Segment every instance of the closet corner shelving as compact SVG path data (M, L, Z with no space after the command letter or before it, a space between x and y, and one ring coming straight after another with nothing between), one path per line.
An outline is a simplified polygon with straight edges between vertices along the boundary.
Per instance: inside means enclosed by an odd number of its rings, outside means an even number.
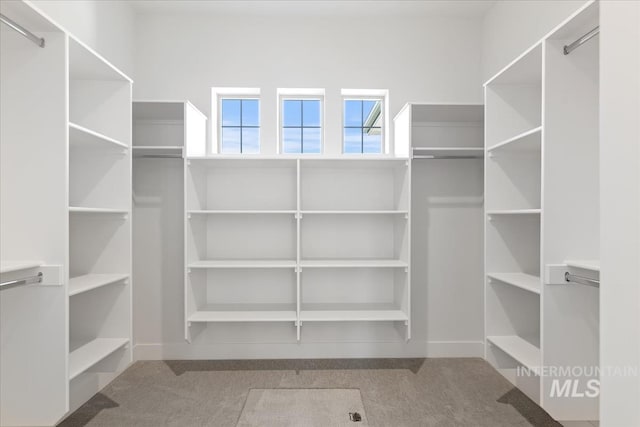
M69 266L68 296L69 300L69 339L68 376L71 411L83 403L121 372L132 362L131 342L132 338L131 225L131 176L132 172L131 151L131 100L132 80L84 44L69 35L69 83L68 154L69 176L68 180Z
M598 398L562 398L551 394L552 382L570 379L552 374L540 376L535 368L564 367L598 367L598 288L548 278L557 276L555 269L576 270L597 277L598 262L581 260L597 260L599 247L598 238L598 42L587 42L567 56L563 48L598 26L598 2L590 1L485 84L486 123L485 190L486 197L485 274L485 313L486 357L491 364L557 420L598 420ZM532 368L531 375L518 375L517 367ZM591 378L579 378L582 385Z
M385 157L349 158L246 157L221 155L209 157L188 157L185 169L185 249L185 338L190 341L200 334L208 324L222 322L291 323L297 341L301 339L302 322L402 322L409 338L409 159ZM347 285L353 292L344 292Z

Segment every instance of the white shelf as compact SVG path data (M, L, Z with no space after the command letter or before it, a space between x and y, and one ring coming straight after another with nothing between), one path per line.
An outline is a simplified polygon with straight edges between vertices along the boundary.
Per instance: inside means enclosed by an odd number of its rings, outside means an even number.
M524 339L518 336L488 336L487 340L524 366L530 369L540 368L541 364L541 353L540 349Z
M408 268L408 263L400 260L388 259L321 259L319 260L302 260L300 263L300 267L307 268Z
M70 278L69 283L69 296L73 296L82 293L104 286L124 281L130 277L126 274L89 274L76 277Z
M304 210L299 212L304 215L367 215L408 215L410 211L404 210Z
M133 157L140 157L149 155L158 156L176 156L183 157L183 146L133 146Z
M71 35L69 37L69 74L71 79L80 80L107 80L124 81L133 82L130 78L100 55Z
M576 268L598 272L600 271L600 260L568 260L564 263L569 267Z
M69 354L69 379L72 380L111 354L128 344L130 340L123 338L97 338L81 346Z
M413 147L413 158L466 158L470 157L477 158L484 158L484 148L480 147Z
M541 209L513 209L511 210L488 210L487 215L541 215Z
M294 214L298 211L294 210L188 210L187 213L189 215L205 215L228 214L290 214Z
M0 273L4 274L5 273L17 272L19 271L37 268L43 265L43 263L39 261L0 261Z
M78 207L69 207L69 212L72 213L98 214L128 214L128 210L115 209L107 208L100 208Z
M232 268L295 268L297 265L296 260L205 260L201 261L197 261L188 263L187 267L191 269L209 269Z
M188 317L189 322L203 323L214 322L296 322L297 320L295 305L279 304L254 304L230 305L209 305L199 310Z
M330 309L329 305L326 309L305 309L300 311L300 321L315 322L341 322L358 321L365 322L388 321L408 321L408 317L403 311L396 309L355 309L351 310L335 309ZM340 305L334 305L335 308L341 308ZM368 307L364 303L363 308Z
M123 149L129 149L128 145L124 143L74 123L70 122L68 123L69 129L69 143L71 147L115 147Z
M541 284L540 277L524 273L488 273L487 276L492 279L510 285L517 287L524 290L538 294L541 292Z
M499 149L504 151L521 152L527 152L540 151L541 147L541 138L542 126L539 126L521 133L513 137L492 146L487 149L488 152L492 152Z

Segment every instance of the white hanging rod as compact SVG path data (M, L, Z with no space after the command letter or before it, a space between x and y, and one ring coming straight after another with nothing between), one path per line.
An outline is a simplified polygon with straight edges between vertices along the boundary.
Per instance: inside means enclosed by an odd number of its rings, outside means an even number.
M565 280L568 284L569 282L595 287L599 287L600 283L600 281L572 274L568 272L565 272Z
M599 34L599 26L596 27L569 45L565 45L563 50L565 55L567 55L580 46L595 36Z
M37 36L33 33L23 27L12 20L6 16L0 13L0 21L4 23L16 31L36 44L43 49L45 46L45 39Z
M482 156L464 155L445 155L441 156L437 155L415 155L414 154L413 159L428 159L432 160L445 159L480 159L484 158Z
M14 287L19 286L38 283L42 283L43 279L43 273L41 272L36 275L27 277L20 279L4 282L0 283L0 288L2 290Z

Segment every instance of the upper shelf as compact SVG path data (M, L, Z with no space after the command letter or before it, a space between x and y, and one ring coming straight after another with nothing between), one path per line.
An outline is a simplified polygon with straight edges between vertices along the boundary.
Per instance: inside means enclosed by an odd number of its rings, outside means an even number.
M487 151L492 152L499 150L502 152L529 152L540 151L541 147L541 139L542 127L539 126L532 129L528 130L492 146L487 149Z
M43 263L39 261L0 261L0 273L5 274L3 273L8 273L15 272L23 270L27 270L40 267Z
M474 158L484 158L484 148L478 147L413 147L413 158L439 159Z
M75 123L70 122L68 123L69 129L69 143L71 147L116 147L124 149L128 149L128 145L124 143L84 127Z
M131 83L132 81L129 77L93 50L72 36L69 36L69 74L71 79L80 80L100 80L121 81Z
M588 270L599 272L600 270L600 260L568 260L564 262L568 267L579 268L579 269Z
M521 55L505 67L489 80L485 84L485 86L496 85L537 85L541 84L542 76L542 43L540 42Z
M183 157L183 146L133 146L133 157L149 157L147 156L156 157Z

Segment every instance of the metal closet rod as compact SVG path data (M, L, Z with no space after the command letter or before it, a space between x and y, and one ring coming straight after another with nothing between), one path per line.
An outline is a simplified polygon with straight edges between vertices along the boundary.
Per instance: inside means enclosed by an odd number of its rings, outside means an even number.
M39 47L44 48L45 46L45 39L37 36L33 33L17 23L6 16L0 13L0 21L4 23L10 27L39 46Z
M565 45L563 50L565 55L569 54L574 50L592 38L599 34L599 26L596 27L569 45Z
M568 282L580 284L588 286L597 287L599 287L600 283L600 281L581 276L575 275L568 272L565 272L565 281Z
M0 283L0 289L5 289L23 285L33 284L37 283L41 283L43 279L43 273L41 272L36 275L27 277L20 279L4 282Z

